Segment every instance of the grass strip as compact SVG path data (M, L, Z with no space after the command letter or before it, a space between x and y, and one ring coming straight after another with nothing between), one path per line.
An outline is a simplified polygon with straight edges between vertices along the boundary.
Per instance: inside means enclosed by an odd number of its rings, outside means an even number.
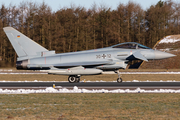
M85 119L87 120L96 119L126 119L180 119L180 108L179 110L180 103L179 98L180 100L180 94L23 94L3 95L3 93L0 97L0 119L5 119L10 118L20 120L27 119L62 119L66 120L75 119Z

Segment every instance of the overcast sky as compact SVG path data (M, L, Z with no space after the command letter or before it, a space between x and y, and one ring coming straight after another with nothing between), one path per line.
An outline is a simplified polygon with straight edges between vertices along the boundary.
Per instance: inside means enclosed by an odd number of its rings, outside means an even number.
M65 7L69 7L72 5L70 4L75 4L77 6L81 6L86 8L86 9L91 8L91 5L92 7L93 3L96 3L98 5L104 5L109 8L110 6L112 9L116 9L119 3L122 3L127 4L128 2L128 0L30 0L33 2L42 3L43 1L50 6L53 11L56 11L61 8ZM151 5L155 5L159 0L129 0L132 1L141 5L141 7L145 10L151 6ZM25 1L31 1L29 0L0 0L0 4L5 4L7 7L11 2L14 5L19 5L20 2ZM179 1L180 3L180 0L174 0L175 2ZM161 0L164 1L166 0Z

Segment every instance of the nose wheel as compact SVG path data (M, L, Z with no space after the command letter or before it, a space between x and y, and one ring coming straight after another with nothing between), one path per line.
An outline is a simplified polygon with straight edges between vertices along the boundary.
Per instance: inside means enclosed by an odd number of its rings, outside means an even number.
M117 82L120 83L122 82L122 80L121 76L119 72L119 70L115 70L117 71L113 71L118 74Z
M120 83L122 82L122 78L117 78L117 82Z
M69 84L70 83L78 83L80 80L80 76L72 76L72 75L68 77Z

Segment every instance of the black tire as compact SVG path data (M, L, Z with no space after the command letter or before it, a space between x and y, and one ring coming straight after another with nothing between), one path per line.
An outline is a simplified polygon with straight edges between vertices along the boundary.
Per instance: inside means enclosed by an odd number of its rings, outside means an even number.
M74 76L69 76L68 79L69 83L75 83L76 81L76 77Z
M117 82L120 83L122 82L122 78L117 78Z

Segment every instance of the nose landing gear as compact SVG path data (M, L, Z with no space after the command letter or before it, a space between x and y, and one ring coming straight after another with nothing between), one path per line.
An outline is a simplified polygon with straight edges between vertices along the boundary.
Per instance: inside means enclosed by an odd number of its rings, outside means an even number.
M120 83L122 82L122 78L120 77L123 75L120 75L119 70L115 70L117 71L113 71L118 74L117 82Z

